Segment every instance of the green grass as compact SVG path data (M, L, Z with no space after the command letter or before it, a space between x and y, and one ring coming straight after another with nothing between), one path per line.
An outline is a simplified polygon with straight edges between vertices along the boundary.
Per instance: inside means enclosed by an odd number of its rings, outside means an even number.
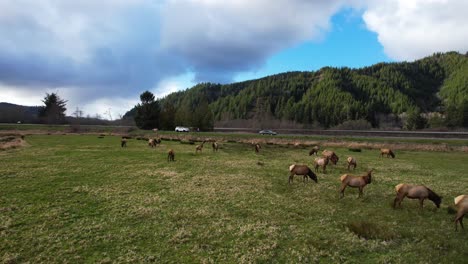
M453 203L453 197L468 192L467 155L463 153L397 151L395 159L379 158L379 151L363 149L361 153L351 152L346 149L334 149L341 158L338 166L318 175L318 183L303 184L301 177L295 177L294 184L288 185L288 166L293 163L305 163L310 165L313 158L308 156L308 149L268 145L264 145L260 154L255 154L250 144L222 143L218 153L213 153L207 143L202 154L195 154L195 146L172 141L165 141L155 149L148 148L145 141L129 140L127 148L120 148L120 137L107 136L101 139L90 135L34 135L26 137L29 147L0 152L0 260L7 263L120 262L195 262L232 263L256 262L295 263L459 263L468 258L468 231L455 233L452 214L447 214L447 207ZM417 201L404 199L401 209L392 209L391 204L394 198L394 186L400 182L425 184L444 197L441 209L436 209L432 202L426 201L424 210L419 210ZM374 168L374 181L364 189L364 197L357 200L357 190L348 188L343 199L339 199L339 176L346 172L344 162L347 155L355 156L359 164L355 173L360 174L370 168ZM175 162L167 162L166 152L171 148L176 151Z

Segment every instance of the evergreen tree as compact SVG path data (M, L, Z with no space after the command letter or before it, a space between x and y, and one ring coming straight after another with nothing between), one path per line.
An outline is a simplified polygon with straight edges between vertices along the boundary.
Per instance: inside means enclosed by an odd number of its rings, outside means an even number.
M52 124L60 124L65 123L66 100L61 99L55 92L50 94L46 93L46 95L42 101L46 105L39 110L39 115L40 119L43 123Z
M140 95L141 104L136 105L136 111L134 119L137 126L142 129L149 129L158 128L160 124L159 116L160 112L159 102L154 101L155 97L150 91L146 91Z

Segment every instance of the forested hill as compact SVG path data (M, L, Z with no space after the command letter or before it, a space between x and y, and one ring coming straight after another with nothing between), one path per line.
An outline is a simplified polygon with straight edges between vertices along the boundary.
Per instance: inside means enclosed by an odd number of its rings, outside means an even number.
M397 124L412 120L413 124L408 124L409 129L427 126L432 122L433 126L468 127L468 55L455 52L436 54L414 62L382 63L359 69L325 67L317 71L305 72L288 72L248 81L224 85L208 83L202 83L184 91L174 93L157 101L161 111L161 120L174 117L176 125L190 125L200 127L209 127L214 122L202 119L212 118L216 121L225 121L242 119L261 120L286 120L295 122L307 127L314 126L328 128L354 120L366 120L375 127L390 123ZM166 123L162 122L161 127L175 125L171 122ZM130 116L136 111L132 110L125 115ZM208 108L212 113L205 113Z

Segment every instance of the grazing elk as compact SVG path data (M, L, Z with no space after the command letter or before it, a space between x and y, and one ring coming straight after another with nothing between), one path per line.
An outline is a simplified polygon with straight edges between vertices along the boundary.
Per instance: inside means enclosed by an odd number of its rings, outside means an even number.
M362 196L363 194L363 189L366 185L371 183L372 179L372 171L374 170L369 170L366 175L360 176L355 176L347 174L342 175L340 178L342 184L340 190L341 195L340 199L344 197L344 192L347 186L355 188L359 188L359 193L358 198Z
M151 148L155 148L158 144L161 144L161 139L157 138L152 138L148 139L148 146L153 147Z
M201 144L196 146L196 153L200 152L201 153L205 142L204 140Z
M121 147L126 147L127 145L127 139L126 138L122 138L121 141Z
M387 159L390 155L393 158L395 158L395 155L391 149L380 149L380 154L382 159L383 155L386 155Z
M304 183L307 178L307 176L317 183L317 177L316 175L308 166L304 165L296 165L294 164L289 167L290 174L288 182L290 185L293 180L294 175L302 175L303 177L303 181Z
M255 152L258 153L259 153L259 152L261 148L260 144L258 143L256 143L254 147L255 148Z
M329 162L329 158L327 157L323 157L319 158L315 158L314 163L315 171L318 172L320 166L321 167L324 174L326 171L326 166L327 166Z
M314 155L312 154L318 155L318 152L320 148L318 147L320 146L314 146L311 150L310 149L309 156Z
M220 145L216 142L214 142L213 141L212 146L213 151L216 151L217 153L219 146Z
M404 184L402 183L395 186L396 198L394 199L393 208L396 208L397 203L399 207L401 207L401 203L404 198L407 197L410 199L419 199L420 203L420 207L422 210L424 201L426 199L433 201L435 205L439 208L442 200L442 198L430 189L423 185L416 185Z
M348 170L350 170L350 167L353 166L353 170L357 167L357 163L355 158L353 157L349 157L347 158Z
M170 149L168 152L168 161L175 161L175 153L173 149Z
M322 156L324 157L328 157L329 159L332 163L332 164L336 165L339 160L339 159L335 152L333 151L325 150L322 152Z
M461 228L464 229L463 223L463 219L464 215L468 213L468 195L459 195L461 196L457 196L454 200L456 207L458 208L457 213L455 220L455 229L457 232L457 222L460 223Z

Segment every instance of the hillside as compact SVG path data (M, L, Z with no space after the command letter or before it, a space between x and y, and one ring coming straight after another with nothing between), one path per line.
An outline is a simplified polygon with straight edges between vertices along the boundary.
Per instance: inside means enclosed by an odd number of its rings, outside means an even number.
M189 89L171 94L159 101L163 115L172 110L177 124L198 126L196 112L200 105L208 104L215 122L239 120L253 120L255 124L261 127L274 127L281 120L307 127L333 127L347 121L360 120L367 120L373 127L398 126L408 125L411 119L412 125L409 129L420 128L432 122L433 126L468 127L468 55L455 52L437 54L413 62L381 63L358 69L325 67L317 71L305 72L288 72L248 81L224 85L208 83L201 83ZM134 115L135 111L131 110L125 115L128 117ZM421 120L424 115L428 119Z
M8 103L0 102L0 123L15 123L19 121L23 123L33 123L38 122L38 115L40 107L38 106L25 106Z

